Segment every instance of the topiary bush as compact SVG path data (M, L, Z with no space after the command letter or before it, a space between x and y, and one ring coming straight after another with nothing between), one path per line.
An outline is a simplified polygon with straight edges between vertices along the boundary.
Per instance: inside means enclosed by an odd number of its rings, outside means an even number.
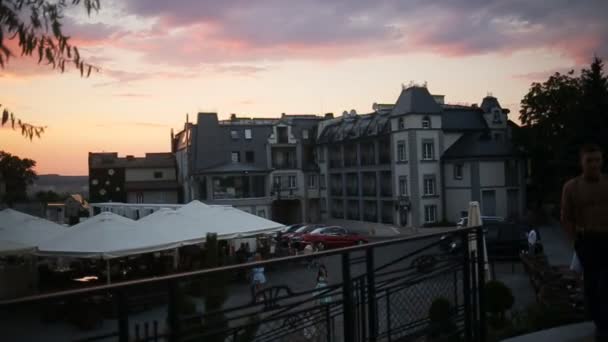
M489 322L493 327L498 328L502 327L505 322L505 315L506 311L511 309L514 303L514 297L511 290L503 283L499 281L490 281L485 284L484 288L486 305L486 310L489 314Z
M443 297L439 297L433 301L428 313L430 322L428 338L432 341L446 341L455 342L460 341L460 337L457 331L457 327L453 321L452 315L454 312L451 302L447 299Z

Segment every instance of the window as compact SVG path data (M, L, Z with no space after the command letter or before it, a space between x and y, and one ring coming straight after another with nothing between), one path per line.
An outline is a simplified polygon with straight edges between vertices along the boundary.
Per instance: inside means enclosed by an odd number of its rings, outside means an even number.
M397 146L397 161L405 161L406 159L406 151L405 146L406 148L405 141L398 141Z
M163 172L161 171L155 171L153 175L155 179L159 179L163 178Z
M277 142L280 143L288 143L288 134L287 127L276 127L277 133L278 139L277 137Z
M422 146L422 150L423 148L422 155L422 159L425 160L433 160L434 158L434 142L431 140L424 140Z
M402 196L407 196L408 194L407 180L407 176L400 176L399 179L399 195Z
M320 178L320 187L321 189L325 189L326 187L326 180L325 175L321 175Z
M266 218L266 211L263 209L259 209L261 210L257 210L257 216L264 218Z
M307 139L305 140L309 139L309 133L308 129L303 129L302 131L302 135L303 139Z
M252 139L252 130L250 129L245 129L245 139L250 140Z
M429 117L427 116L425 116L422 120L422 127L423 129L427 129L431 128L431 121Z
M234 130L231 130L230 135L231 133L231 137L233 140L237 140L239 137L238 131Z
M404 129L405 127L405 122L403 117L399 117L401 118L398 118L398 129Z
M233 163L237 163L240 162L240 153L238 151L235 151L231 152L231 160Z
M246 151L245 156L246 162L249 163L254 163L255 159L254 158L254 151Z
M454 167L454 179L459 180L463 179L463 164L455 164Z
M290 189L295 189L297 185L296 182L296 176L294 175L289 175L288 178L288 185Z
M309 175L308 178L308 187L311 188L316 188L317 178L317 176L315 175Z
M434 175L425 175L424 177L424 181L423 185L424 187L423 191L423 195L427 196L431 196L436 194L436 180Z
M281 187L281 176L275 175L273 180L273 184L276 189L280 189Z
M493 111L493 123L497 123L498 124L502 122L501 117L501 113L500 109L496 108L494 108Z
M435 223L437 220L437 207L434 205L428 205L426 206L425 207L425 223Z

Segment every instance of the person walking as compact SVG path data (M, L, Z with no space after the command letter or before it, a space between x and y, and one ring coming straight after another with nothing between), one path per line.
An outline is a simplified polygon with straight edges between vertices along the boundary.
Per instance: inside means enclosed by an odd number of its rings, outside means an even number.
M584 286L585 304L588 314L595 324L596 328L596 341L608 341L608 181L608 177L601 173L603 161L602 151L598 145L585 145L580 150L579 157L582 170L581 175L570 180L563 185L561 205L561 224L570 241L574 243L574 248L581 263L584 274Z
M331 301L331 296L327 293L327 288L329 280L328 275L327 269L326 269L325 265L320 265L317 273L316 284L315 289L318 289L312 294L316 297L319 296L320 298L318 300L320 304L329 304Z
M528 242L528 254L533 257L536 253L537 235L536 229L535 228L531 228L528 232L527 236Z
M252 268L251 286L252 298L252 302L257 302L258 298L257 299L258 294L263 288L266 283L266 278L264 272L264 266L257 266ZM257 252L254 257L254 262L262 261L262 256Z

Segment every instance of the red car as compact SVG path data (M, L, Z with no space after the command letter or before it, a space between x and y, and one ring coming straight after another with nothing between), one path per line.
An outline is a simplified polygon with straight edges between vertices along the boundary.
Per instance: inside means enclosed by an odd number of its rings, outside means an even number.
M316 229L309 233L302 235L302 242L306 244L311 244L315 247L321 250L325 249L345 247L350 246L367 243L368 241L366 237L349 231L342 227L333 226L329 227L325 227Z

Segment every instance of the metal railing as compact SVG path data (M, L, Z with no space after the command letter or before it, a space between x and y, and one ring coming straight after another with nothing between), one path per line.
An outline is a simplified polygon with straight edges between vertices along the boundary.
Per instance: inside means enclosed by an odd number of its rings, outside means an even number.
M33 330L28 330L26 322L15 323L18 317L30 317L31 329L47 329L43 339L93 341L258 341L407 341L437 334L437 322L430 319L429 310L438 297L449 301L450 336L458 335L466 341L486 341L483 287L485 283L482 240L483 228L460 228L449 232L387 240L350 247L326 250L307 255L285 257L258 262L168 275L160 277L0 301L0 326L6 339L32 339ZM63 335L52 336L60 330L54 325L66 323L40 323L38 318L48 312L56 320L61 320L61 312L72 310L78 306L83 311L73 316L88 316L97 309L103 317L103 329L92 323L87 331L75 333L73 328ZM251 293L242 277L263 267L268 281L267 286ZM456 252L443 248L446 240L460 239L463 247ZM315 279L322 264L329 274L325 285ZM19 336L6 335L5 325L20 324ZM469 250L470 241L476 241L477 256ZM29 316L12 315L14 311L27 312ZM439 336L445 336L446 331L440 330ZM116 322L115 328L106 326Z

